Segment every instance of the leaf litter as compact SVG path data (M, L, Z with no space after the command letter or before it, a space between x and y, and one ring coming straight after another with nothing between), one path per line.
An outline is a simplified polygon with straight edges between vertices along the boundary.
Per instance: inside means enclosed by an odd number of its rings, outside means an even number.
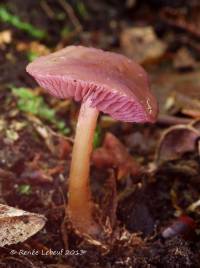
M47 221L43 230L33 237L15 246L8 246L0 249L1 254L0 263L6 267L17 265L31 267L57 267L61 266L78 267L173 267L198 267L199 259L199 189L199 139L197 135L199 128L199 65L197 32L182 12L181 7L177 7L175 19L173 6L169 11L165 11L165 6L159 5L156 13L151 3L144 5L119 3L116 8L106 1L86 3L82 1L75 7L71 0L68 5L46 1L42 4L29 1L22 4L18 14L14 13L17 1L3 1L9 16L17 15L17 25L13 25L13 18L1 25L1 34L0 59L2 64L0 86L1 115L0 122L0 192L1 202L28 211L45 215ZM130 48L119 42L127 29L138 28L144 40L145 29L149 29L151 39L141 43L138 39L143 64L150 74L151 81L159 102L162 117L155 126L143 126L120 124L103 115L96 130L95 141L97 160L92 160L91 184L98 217L102 217L107 233L105 241L96 241L83 237L70 227L70 223L65 216L65 205L67 201L67 182L73 140L74 124L78 110L78 105L48 97L43 93L25 73L25 64L34 58L75 42L120 51L123 46L124 51L132 51L133 47L129 41ZM163 241L160 235L162 230L179 220L180 212L190 216L197 224L195 231L196 237L189 242L178 234ZM13 249L35 249L40 251L68 249L83 252L78 256L73 255L61 256L19 256L11 257L9 251ZM24 22L44 32L49 37L38 41L39 36L33 35L29 31L20 30L18 26ZM185 12L196 13L195 0L194 7L189 2ZM154 164L154 155L157 147L157 158L163 165ZM83 30L77 32L76 16ZM164 15L168 12L173 17L169 22ZM148 171L149 164L155 165L152 173ZM180 49L187 46L187 53L180 53ZM181 57L182 61L181 66L174 63ZM157 18L158 11L161 15L162 25ZM177 31L177 27L185 30L183 34ZM153 42L161 42L161 49ZM143 55L145 51L150 51L148 55ZM109 23L105 17L112 18ZM179 122L185 126L178 127ZM169 30L168 23L173 26ZM180 15L182 20L176 20ZM101 30L96 26L101 24ZM73 12L67 16L72 8ZM151 55L152 46L154 50Z

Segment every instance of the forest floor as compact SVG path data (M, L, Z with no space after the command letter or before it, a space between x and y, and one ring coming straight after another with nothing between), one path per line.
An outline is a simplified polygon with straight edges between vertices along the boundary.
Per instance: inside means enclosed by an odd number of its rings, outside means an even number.
M43 0L39 1L25 0L2 0L0 7L0 195L0 203L45 215L47 219L45 227L34 236L21 243L0 248L0 267L82 268L97 267L101 268L140 267L200 267L200 142L200 15L200 1L162 1L150 0L147 5L144 1L81 1ZM79 105L69 100L58 100L46 94L25 71L26 64L37 57L71 44L81 44L119 52L137 60L149 73L153 91L159 102L160 111L157 123L143 125L117 122L105 115L101 114L95 136L95 148L91 162L91 184L94 200L102 212L113 224L110 237L104 242L89 241L75 233L65 217L65 205L67 201L67 182L74 134ZM39 255L29 254L34 251L40 251ZM113 161L106 162L111 154ZM29 26L24 27L23 22L27 22ZM10 254L14 248L16 255Z

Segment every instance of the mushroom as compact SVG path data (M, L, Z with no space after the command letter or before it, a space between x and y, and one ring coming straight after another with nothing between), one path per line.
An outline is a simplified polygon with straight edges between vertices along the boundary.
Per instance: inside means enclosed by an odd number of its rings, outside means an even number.
M150 91L147 74L141 66L124 56L113 52L106 52L100 49L84 47L85 46L69 46L49 55L38 58L27 66L27 72L33 76L39 84L55 97L64 99L69 98L82 102L78 119L72 155L71 166L69 178L68 211L73 226L81 232L91 235L97 235L100 231L98 224L93 220L92 213L92 205L91 194L89 184L90 158L92 149L94 133L99 113L101 111L108 114L117 120L129 122L154 122L157 114L157 103L155 98Z

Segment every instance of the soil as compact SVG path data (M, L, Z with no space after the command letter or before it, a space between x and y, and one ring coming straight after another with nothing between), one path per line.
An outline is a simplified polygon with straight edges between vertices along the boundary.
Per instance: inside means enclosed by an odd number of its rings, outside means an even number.
M200 197L200 170L198 149L184 152L173 159L160 163L153 161L160 136L170 126L160 120L154 125L141 125L111 122L105 126L103 114L98 122L101 128L100 147L102 146L105 135L109 132L116 136L143 170L135 175L128 174L120 179L116 179L117 167L108 167L98 168L91 161L91 183L94 200L101 208L105 208L104 212L115 217L114 203L117 202L116 218L112 228L113 232L104 245L97 245L75 233L69 221L65 217L65 205L67 201L67 179L69 171L72 143L71 139L74 134L75 120L80 106L71 102L58 109L59 101L45 94L27 74L24 69L28 63L27 50L18 49L19 44L29 44L34 41L39 42L51 49L79 43L121 52L120 41L120 33L127 27L131 27L133 19L136 25L150 25L164 42L166 34L171 35L166 55L144 66L150 74L152 82L160 72L164 75L175 72L171 62L177 51L183 44L179 37L183 36L194 44L198 44L199 40L186 29L179 29L178 25L172 26L158 16L166 8L181 10L183 5L192 12L199 1L176 1L176 8L173 1L113 1L79 1L79 8L75 0L68 1L83 30L76 32L78 26L74 24L60 1L2 0L1 5L6 6L10 12L48 33L48 37L40 41L23 31L5 22L0 24L0 33L5 30L11 31L12 39L11 43L0 46L0 125L5 125L0 132L0 201L5 204L45 215L47 219L46 226L38 233L21 244L6 246L0 249L0 267L38 267L71 267L75 268L94 267L105 268L136 267L165 267L169 268L180 267L200 267L200 238L199 233L200 212L199 207L193 210L187 209ZM49 131L48 137L43 137L38 131L37 115L33 116L18 109L17 98L12 92L11 86L29 88L44 98L49 107L56 110L57 119L64 121L70 132L66 135L60 133L52 122L40 118L40 124ZM187 45L197 63L199 47ZM170 113L180 118L194 119L176 110ZM166 228L175 231L174 235L163 236L163 232ZM190 218L195 224L185 223L181 215ZM62 30L67 25L71 34L64 35ZM24 185L28 185L31 191L22 191ZM17 122L25 125L20 129L16 127ZM80 3L84 3L85 10L80 11ZM13 126L14 136L8 132ZM160 92L155 90L159 101ZM182 78L186 73L179 72ZM34 251L39 251L38 256ZM16 253L12 255L14 249Z

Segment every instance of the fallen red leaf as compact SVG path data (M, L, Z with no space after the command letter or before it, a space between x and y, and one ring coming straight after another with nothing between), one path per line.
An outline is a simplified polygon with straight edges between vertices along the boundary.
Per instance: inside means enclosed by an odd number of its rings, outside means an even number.
M57 154L59 158L59 159L63 159L63 160L67 158L71 152L72 150L72 146L69 141L68 141L65 139L61 137L60 137L58 142L57 149Z
M120 179L124 177L129 175L136 176L140 174L140 166L128 152L126 148L113 134L109 133L107 133L105 137L104 142L102 147L95 150L93 154L92 158L94 165L98 168L113 167L117 168L117 178Z

